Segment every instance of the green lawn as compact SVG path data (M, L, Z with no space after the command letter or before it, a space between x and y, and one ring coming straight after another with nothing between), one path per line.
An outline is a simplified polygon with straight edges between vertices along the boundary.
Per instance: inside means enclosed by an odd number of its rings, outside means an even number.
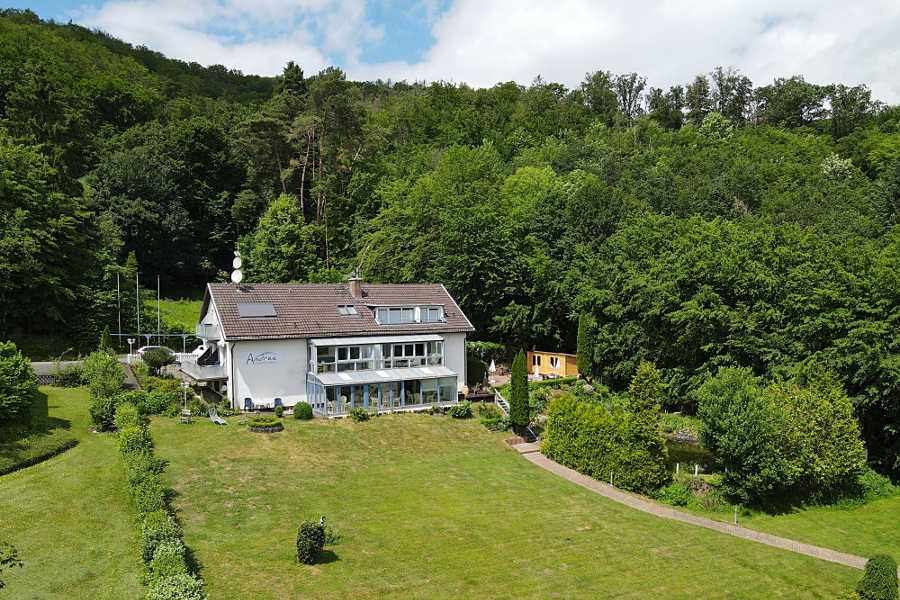
M186 332L193 333L199 318L202 304L202 300L177 299L160 299L160 313L163 320L168 323L179 326ZM155 310L156 308L156 300L147 303Z
M804 509L794 509L791 513L774 515L756 511L743 511L739 519L739 524L745 527L813 544L867 557L880 553L887 553L900 559L900 495L876 500L867 504L851 508L816 507ZM733 512L710 512L698 510L690 510L695 514L732 523Z
M77 446L40 464L0 477L0 540L7 540L17 547L25 566L4 572L2 578L8 587L0 591L0 597L27 600L90 598L94 600L106 599L139 598L145 591L140 585L141 565L137 549L138 536L125 491L122 470L112 435L88 433L88 396L84 389L40 388L49 395L50 417L69 422L69 430L80 440Z
M211 599L312 597L321 598L389 597L400 598L571 598L575 597L662 598L832 598L855 583L862 572L710 531L658 518L623 507L530 464L476 422L424 415L393 415L363 423L286 420L286 432L271 435L253 434L235 424L217 428L205 420L186 427L170 419L155 418L152 430L158 455L171 461L165 476L177 493L174 502L185 528L185 541L197 556ZM302 566L294 561L295 531L301 519L325 516L344 538L320 565Z
M41 461L73 446L77 443L77 437L71 430L71 421L51 415L44 430L32 432L26 436L16 437L0 442L0 475L5 474ZM4 432L0 431L0 439L4 438ZM47 391L41 391L42 395Z

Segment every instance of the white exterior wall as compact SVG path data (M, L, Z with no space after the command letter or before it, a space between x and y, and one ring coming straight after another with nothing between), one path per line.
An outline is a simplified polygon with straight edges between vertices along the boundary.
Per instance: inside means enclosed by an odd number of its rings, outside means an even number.
M275 397L280 397L286 407L301 401L306 401L307 339L290 339L284 340L240 341L227 344L227 357L226 372L229 378L228 392L234 408L243 408L244 398L249 397L254 403L272 406ZM277 353L278 361L271 363L248 363L248 353L255 355L269 352ZM233 369L230 363L233 357L234 362Z
M440 335L444 338L444 365L448 368L457 373L457 390L460 391L462 387L466 385L466 337L466 333L449 333Z

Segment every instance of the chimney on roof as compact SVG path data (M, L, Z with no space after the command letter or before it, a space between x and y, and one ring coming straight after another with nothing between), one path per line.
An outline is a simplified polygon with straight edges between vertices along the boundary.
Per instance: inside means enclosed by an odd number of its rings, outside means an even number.
M362 279L359 277L358 272L354 272L348 277L349 287L350 293L353 298L362 298L363 293L362 288Z

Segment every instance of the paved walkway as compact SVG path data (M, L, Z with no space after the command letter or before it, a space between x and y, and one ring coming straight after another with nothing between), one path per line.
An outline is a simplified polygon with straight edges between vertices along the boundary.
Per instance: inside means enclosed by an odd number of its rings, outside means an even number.
M865 568L866 558L808 544L682 512L666 506L651 502L639 496L620 490L552 461L539 452L539 444L520 444L515 447L527 460L555 474L615 501L635 509L664 518L683 522L728 534L734 536L828 561L860 569Z

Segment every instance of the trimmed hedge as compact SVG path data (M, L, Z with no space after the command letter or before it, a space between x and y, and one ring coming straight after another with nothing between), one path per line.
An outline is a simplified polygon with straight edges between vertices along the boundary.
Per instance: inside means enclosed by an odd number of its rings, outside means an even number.
M136 428L141 426L143 421L139 412L138 407L130 402L124 401L116 407L114 419L114 424L117 430L122 430L128 428Z
M282 431L284 426L280 420L272 416L262 415L248 420L247 424L248 430L256 432L267 433Z
M190 575L184 574L180 574L158 579L151 586L146 597L147 600L207 600L207 596L202 592L202 581Z
M181 528L167 510L167 495L161 481L161 475L166 462L153 456L153 442L150 433L133 403L124 402L116 414L116 421L122 425L118 433L117 443L123 462L129 492L135 504L141 525L140 551L142 560L147 564L147 580L150 585L147 596L147 600L206 600L201 580L190 574L185 558L186 552L183 542Z
M311 405L305 402L299 402L294 405L293 410L293 415L295 419L309 420L313 418L313 411Z
M611 413L604 406L580 402L570 396L561 396L552 400L549 406L545 441L542 446L542 451L548 458L602 481L609 481L610 473L614 473L614 485L631 491L648 492L658 489L669 480L664 447L660 438L662 452L645 447L642 428L637 416L630 413Z
M149 581L151 585L158 580L182 574L187 575L188 571L185 559L186 550L181 539L162 541L156 548L149 566Z
M145 563L149 564L153 558L157 547L165 543L177 542L181 543L182 537L181 528L170 514L162 510L158 510L147 514L142 524L141 531L140 544L142 559Z
M898 592L897 562L888 554L880 554L872 557L867 561L863 576L857 584L856 591L863 600L898 600Z
M324 546L325 540L325 527L320 523L313 522L308 520L302 522L298 528L296 547L298 561L305 564L313 564Z

